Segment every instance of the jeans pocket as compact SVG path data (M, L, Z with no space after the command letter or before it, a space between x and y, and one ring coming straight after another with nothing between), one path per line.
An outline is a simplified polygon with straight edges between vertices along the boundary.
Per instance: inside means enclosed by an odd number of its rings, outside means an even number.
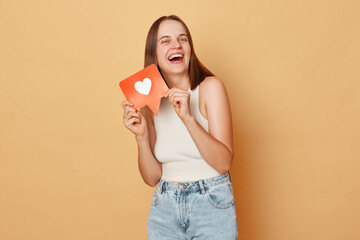
M221 209L225 209L234 206L234 199L232 187L231 183L227 182L227 183L214 186L210 187L207 191L206 194L209 201L214 207Z
M159 188L158 186L154 192L152 199L152 203L151 204L152 206L156 206L158 205L159 197Z

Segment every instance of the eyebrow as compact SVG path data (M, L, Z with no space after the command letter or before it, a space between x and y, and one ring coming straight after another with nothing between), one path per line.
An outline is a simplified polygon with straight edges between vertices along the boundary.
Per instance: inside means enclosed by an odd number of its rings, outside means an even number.
M160 37L159 41L164 38L171 37L169 35L165 35L161 37ZM178 36L179 37L184 36L189 37L184 33L183 33Z

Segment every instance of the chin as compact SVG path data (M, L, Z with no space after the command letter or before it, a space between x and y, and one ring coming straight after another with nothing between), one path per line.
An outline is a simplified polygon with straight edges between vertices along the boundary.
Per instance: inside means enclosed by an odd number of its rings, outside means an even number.
M163 73L168 74L178 74L183 73L187 71L186 68L182 67L178 67L168 66L165 68L159 68L161 69Z

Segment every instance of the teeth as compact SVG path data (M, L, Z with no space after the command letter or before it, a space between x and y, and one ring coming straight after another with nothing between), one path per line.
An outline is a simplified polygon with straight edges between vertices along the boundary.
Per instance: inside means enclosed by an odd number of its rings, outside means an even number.
M181 54L175 54L171 56L170 56L169 60L171 60L176 57L183 57L183 55Z

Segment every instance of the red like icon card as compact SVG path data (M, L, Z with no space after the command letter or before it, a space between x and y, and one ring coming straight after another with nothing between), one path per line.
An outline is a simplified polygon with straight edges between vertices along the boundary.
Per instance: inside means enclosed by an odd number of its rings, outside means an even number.
M153 64L149 66L129 77L119 83L120 87L124 94L127 100L133 103L135 109L139 109L147 104L154 113L157 116L161 100L161 99L167 92L169 90L166 84L156 66Z

